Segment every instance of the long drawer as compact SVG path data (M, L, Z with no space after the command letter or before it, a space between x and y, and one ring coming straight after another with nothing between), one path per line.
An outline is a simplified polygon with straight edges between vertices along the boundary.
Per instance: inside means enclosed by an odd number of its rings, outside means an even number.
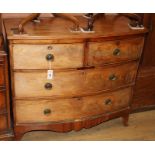
M81 67L83 66L84 46L83 44L77 43L75 44L62 44L42 45L35 45L21 44L17 44L13 45L13 68L16 69L49 69L50 65L52 68L52 69L63 68L76 68Z
M63 71L55 71L53 74L53 79L51 80L47 80L47 71L43 71L23 72L14 72L14 77L15 97L19 98L24 97L50 97L75 96L79 96L83 94L87 94L101 91L106 90L115 89L132 83L135 79L138 65L137 62L132 62L134 63L130 63L118 66L102 68L94 69L78 70L62 72Z
M142 38L133 38L135 39L121 40L111 41L96 43L89 43L89 45L88 64L91 66L102 66L106 64L112 63L116 63L124 61L134 60L140 58L141 53L142 51L144 39Z
M39 100L16 100L16 123L33 123L57 121L63 121L80 119L88 117L93 117L93 116L112 112L123 109L129 107L129 101L132 94L132 88L126 88L121 90L109 93L105 93L93 96L89 96L77 98L64 99L50 100Z

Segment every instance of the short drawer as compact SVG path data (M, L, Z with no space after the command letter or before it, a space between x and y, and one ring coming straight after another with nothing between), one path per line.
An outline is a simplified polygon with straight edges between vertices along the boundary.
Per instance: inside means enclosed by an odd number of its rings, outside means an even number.
M50 65L52 69L67 68L75 68L82 67L83 65L83 59L84 45L79 43L75 44L62 44L42 45L31 45L19 44L13 45L13 68L16 69L49 69Z
M50 100L39 100L16 100L16 122L19 123L32 123L37 122L35 123L44 122L51 122L66 121L80 119L90 117L94 117L94 116L103 114L118 111L116 110L121 110L129 107L129 101L131 97L132 92L131 94L132 89L131 88L128 88L109 93L105 93L93 96L89 96L77 98L64 99Z
M128 85L134 82L136 76L137 68L138 64L135 62L136 63L132 63L111 67L102 68L94 69L89 69L81 70L67 71L61 72L63 71L55 71L52 80L47 80L47 71L43 71L37 72L38 71L28 72L15 72L14 76L15 96L15 97L19 98L24 97L55 97L72 96L83 95L91 93L98 92L105 90L115 89L123 86Z
M7 130L8 126L7 116L4 114L5 115L0 115L0 133L2 130L2 132Z
M134 38L136 39L124 40L109 41L98 43L89 43L89 48L88 61L88 65L93 66L102 66L106 64L112 63L116 63L124 61L134 60L139 58L142 52L144 39L142 38Z
M4 64L0 64L0 87L4 85Z
M6 96L5 91L1 90L0 91L0 112L5 110L6 108Z

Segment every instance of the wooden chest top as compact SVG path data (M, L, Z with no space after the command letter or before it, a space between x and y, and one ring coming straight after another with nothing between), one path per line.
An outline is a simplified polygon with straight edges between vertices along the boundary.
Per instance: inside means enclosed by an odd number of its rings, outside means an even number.
M40 22L38 23L30 22L28 23L24 26L25 34L20 35L18 34L14 34L12 29L17 28L19 23L23 19L5 19L4 22L6 32L7 36L8 39L19 40L28 40L26 39L35 40L41 40L45 39L46 40L51 39L60 40L69 39L73 40L75 39L79 41L85 40L92 41L97 38L101 38L103 39L108 37L109 38L118 37L129 36L139 34L143 34L147 32L147 29L145 28L141 30L132 30L128 25L129 21L130 20L125 17L121 17L117 18L116 17L115 15L108 15L94 22L94 29L95 33L81 33L83 32L75 33L71 32L69 29L73 27L73 23L70 21L62 18L56 17L58 18L41 18ZM85 18L78 16L80 17L77 17L80 22L80 26L82 27L86 27L87 25L87 21Z

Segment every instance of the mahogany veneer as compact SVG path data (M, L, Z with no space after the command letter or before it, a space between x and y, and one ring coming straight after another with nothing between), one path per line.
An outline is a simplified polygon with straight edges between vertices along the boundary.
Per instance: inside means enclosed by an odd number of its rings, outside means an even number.
M41 18L40 23L36 23L30 22L25 25L23 34L15 34L15 29L19 26L21 19L6 19L4 23L10 50L11 76L14 119L14 127L16 139L20 139L25 132L36 130L50 130L60 132L65 132L73 130L77 131L83 128L89 128L107 120L118 117L123 117L123 123L127 127L133 93L133 87L135 83L139 62L143 48L144 38L147 29L137 30L131 30L128 25L129 21L126 17L115 18L115 16L103 16L100 20L96 20L94 24L94 33L89 34L83 33L73 33L68 29L73 26L71 22L62 18ZM80 22L80 26L84 27L87 23L83 17L76 17ZM47 79L47 70L53 70L53 79Z

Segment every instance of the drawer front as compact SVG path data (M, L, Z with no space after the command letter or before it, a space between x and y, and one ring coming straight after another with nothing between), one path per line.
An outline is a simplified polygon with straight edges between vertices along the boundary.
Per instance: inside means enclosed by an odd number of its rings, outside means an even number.
M142 52L144 39L142 38L135 38L137 39L126 40L114 41L110 41L99 43L89 43L89 49L88 60L88 64L92 66L100 66L111 63L116 63L124 61L133 60L139 58Z
M71 68L82 67L83 65L83 55L84 45L79 43L80 44L62 44L42 45L27 45L21 44L13 45L13 63L14 69L49 69L50 65L52 68L52 69L65 68Z
M0 112L6 109L6 100L5 91L1 91L0 89Z
M51 80L47 80L47 72L15 72L14 76L15 80L14 84L15 86L15 97L19 98L22 97L50 97L77 96L96 92L106 90L113 89L126 85L130 84L135 80L137 67L137 63L130 63L123 65L119 66L96 69L77 70L73 71L61 72L54 72L53 79Z
M93 96L90 96L78 98L65 99L49 100L37 100L16 100L16 122L19 123L29 123L40 122L61 121L74 120L89 117L112 112L123 109L129 107L129 102L131 95L132 88L127 88L121 90L110 93L105 93Z
M7 116L5 115L0 115L0 133L2 130L2 132L7 130L8 127L7 122Z
M0 86L3 86L4 84L4 65L2 64L0 64Z

